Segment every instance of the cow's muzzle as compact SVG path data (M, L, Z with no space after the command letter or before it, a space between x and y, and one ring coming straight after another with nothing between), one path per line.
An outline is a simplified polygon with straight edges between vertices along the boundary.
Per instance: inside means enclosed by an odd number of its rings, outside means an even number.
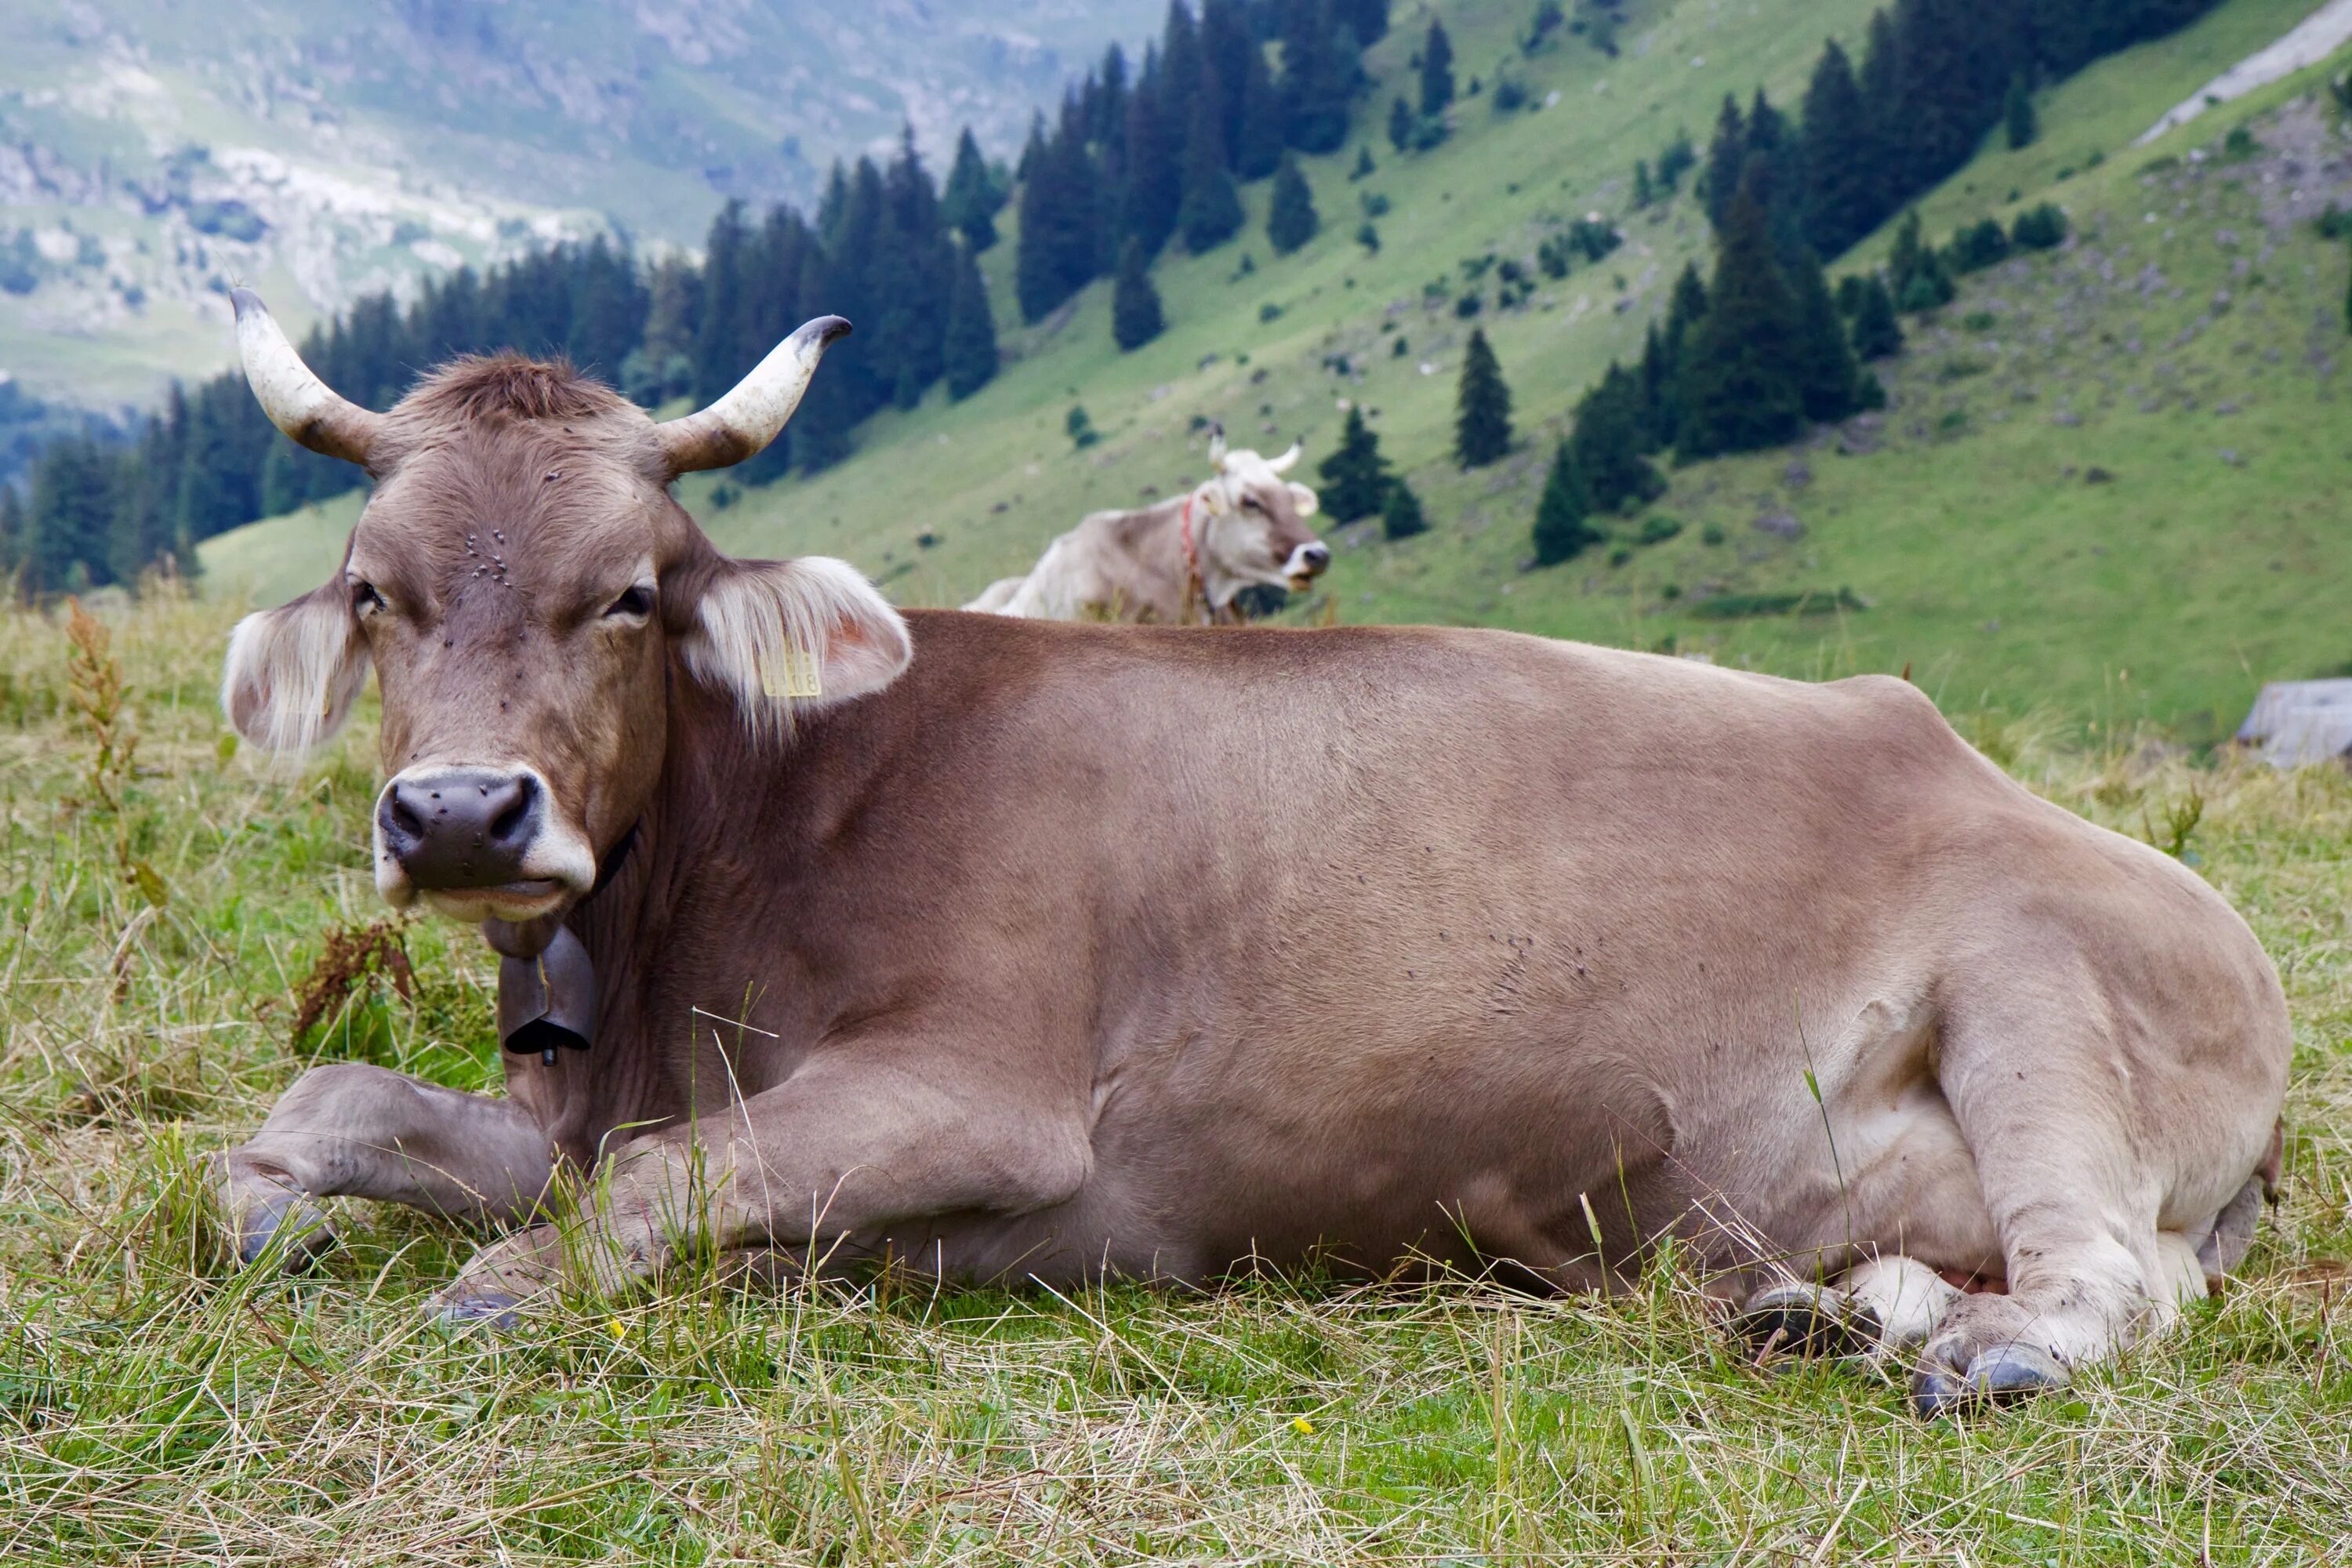
M593 866L578 867L584 852L571 852L571 834L551 826L548 789L534 770L464 766L409 770L392 779L380 798L375 819L380 888L398 904L419 893L459 918L519 917L553 907L571 893L583 890Z
M1290 586L1296 590L1303 590L1329 565L1331 557L1329 548L1320 542L1312 542L1297 545L1283 570Z

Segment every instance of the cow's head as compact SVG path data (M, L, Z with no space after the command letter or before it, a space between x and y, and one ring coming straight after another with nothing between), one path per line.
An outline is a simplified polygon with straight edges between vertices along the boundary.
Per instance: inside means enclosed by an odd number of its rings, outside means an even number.
M382 758L389 778L374 811L375 884L396 908L419 900L457 919L521 921L560 913L593 888L601 860L625 838L648 802L664 762L672 679L693 681L727 696L756 733L781 738L797 710L870 693L897 677L912 653L904 623L862 576L837 560L739 561L720 555L668 492L677 475L743 461L777 437L844 321L824 317L796 331L726 396L702 412L663 424L568 367L510 355L459 360L426 378L388 413L369 412L337 396L302 363L255 294L233 295L247 383L275 425L307 447L362 466L376 483L334 578L298 601L244 619L228 647L222 701L238 733L270 750L302 750L335 731L373 666L383 696Z
M1305 486L1281 477L1297 462L1302 450L1297 444L1270 460L1251 450L1227 448L1221 428L1211 435L1210 458L1215 474L1194 491L1194 504L1207 514L1200 529L1199 558L1203 585L1212 604L1223 609L1243 588L1258 585L1302 590L1329 564L1330 551L1303 521L1319 510L1316 492Z

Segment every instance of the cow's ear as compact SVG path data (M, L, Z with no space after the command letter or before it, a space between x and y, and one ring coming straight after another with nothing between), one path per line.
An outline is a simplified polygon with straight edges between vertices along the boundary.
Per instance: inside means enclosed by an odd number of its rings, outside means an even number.
M1319 510L1319 501L1316 491L1304 484L1293 482L1287 486L1297 513L1301 516L1312 516Z
M247 616L233 631L226 660L221 700L231 725L243 739L274 752L303 752L331 736L341 727L366 679L369 655L341 571L331 582L278 608Z
M1199 488L1195 493L1204 510L1211 516L1223 516L1234 509L1225 485L1221 479L1213 479Z
M724 562L704 582L681 647L688 667L698 679L733 693L748 723L759 731L789 729L793 711L859 697L887 686L912 659L911 640L904 621L863 575L844 562L822 556L776 562Z

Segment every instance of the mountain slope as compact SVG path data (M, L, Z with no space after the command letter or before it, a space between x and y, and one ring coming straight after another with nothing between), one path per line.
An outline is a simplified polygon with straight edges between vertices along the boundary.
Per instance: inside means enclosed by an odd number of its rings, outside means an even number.
M1346 177L1355 152L1306 162L1324 233L1297 255L1276 260L1263 238L1265 185L1247 191L1253 226L1241 242L1156 268L1171 331L1132 356L1110 344L1107 285L1089 289L1071 312L1006 338L1022 360L975 399L877 420L851 463L715 507L724 478L690 480L683 492L720 542L748 552L828 552L856 560L904 603L952 603L1034 555L1087 509L1166 492L1203 471L1199 418L1270 447L1304 436L1313 462L1335 442L1345 400L1360 401L1430 509L1432 533L1392 545L1347 528L1328 590L1344 619L1476 622L1686 651L1798 674L1908 667L1952 706L2053 707L2105 723L2147 716L2208 732L2232 721L2262 678L2311 674L2352 656L2330 595L2352 562L2329 507L2342 451L2321 358L2341 357L2345 254L2286 212L2263 216L2263 174L2321 192L2345 144L2309 142L2290 176L2285 144L2334 134L2309 107L2247 164L2138 173L2303 91L2291 80L2133 153L2127 144L2184 95L2293 26L2312 7L2294 0L2234 0L2182 34L2103 62L2043 96L2041 141L2021 152L1989 151L1924 204L1931 233L2051 196L2070 208L2080 239L2060 255L1976 277L1887 376L1897 401L1875 427L1774 456L1693 465L1653 510L1685 524L1668 542L1521 574L1542 464L1575 398L1614 355L1630 357L1683 260L1706 255L1707 228L1687 192L1652 214L1627 214L1627 173L1682 126L1703 134L1723 93L1763 85L1791 105L1825 32L1852 43L1872 7L1864 0L1723 5L1637 5L1613 61L1576 42L1526 60L1514 48L1517 7L1443 6L1463 76L1526 85L1536 110L1496 115L1492 91L1465 100L1445 146L1401 158L1375 132L1425 24L1406 14L1370 60L1382 82L1358 116L1381 167L1360 184ZM1466 258L1520 258L1590 208L1624 223L1626 247L1498 312L1487 276L1484 316L1516 396L1523 448L1499 468L1464 476L1446 461ZM330 571L349 515L278 521L214 542L205 556L223 589L297 590ZM1845 589L1868 609L1723 620L1693 613L1700 600ZM1352 243L1363 192L1387 198L1376 257ZM1080 453L1062 433L1069 405L1083 403L1106 440ZM1011 247L987 258L1005 321ZM2142 295L2137 269L2154 262L2167 281Z
M0 64L0 363L42 395L89 402L148 396L162 372L218 366L225 277L258 283L296 320L433 268L508 256L551 238L614 227L646 240L696 242L721 196L809 201L832 159L894 141L904 122L938 158L966 121L1000 152L1015 146L1031 112L1110 39L1138 37L1158 21L1148 0L892 0L850 8L814 0L665 0L664 5L366 0L333 6L147 0L24 0L11 6Z

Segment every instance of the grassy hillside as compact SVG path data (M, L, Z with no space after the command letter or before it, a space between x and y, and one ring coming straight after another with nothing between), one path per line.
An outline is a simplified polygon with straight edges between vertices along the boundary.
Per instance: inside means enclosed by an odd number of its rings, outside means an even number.
M1205 470L1197 420L1221 419L1236 440L1329 450L1349 399L1360 402L1431 509L1431 534L1393 546L1348 529L1327 589L1344 619L1472 622L1691 652L1798 674L1906 667L1954 708L2052 706L2086 722L2151 717L2202 735L2232 723L2262 679L2315 674L2352 659L2352 641L2327 599L2352 565L2352 541L2336 521L2332 365L2341 345L2345 250L2273 212L2288 142L2302 147L2305 208L2352 178L2315 110L2294 110L2270 154L2143 176L2150 161L2216 145L2231 124L2275 112L2308 83L2287 82L2133 153L2129 140L2218 71L2294 25L2305 0L2235 0L2190 30L2105 61L2043 96L2042 140L2025 152L1989 151L1924 205L1932 230L2047 198L2068 207L2081 240L2065 253L1977 276L1886 376L1896 401L1874 430L1825 434L1803 450L1685 468L1656 510L1685 524L1680 535L1612 568L1605 550L1546 573L1520 573L1541 467L1574 399L1613 355L1630 355L1685 259L1706 255L1706 226L1689 193L1645 215L1626 211L1630 168L1684 126L1703 139L1722 93L1762 84L1792 106L1824 35L1855 39L1870 0L1785 0L1740 5L1637 5L1615 61L1573 39L1530 60L1517 54L1518 5L1446 5L1462 76L1528 86L1534 110L1496 115L1491 90L1460 103L1445 146L1404 158L1375 132L1428 14L1407 6L1370 63L1382 80L1360 115L1379 171L1351 183L1354 149L1308 163L1324 233L1286 259L1264 243L1262 184L1245 237L1201 258L1171 254L1157 268L1172 329L1132 356L1110 343L1107 285L1046 323L1005 334L1019 361L977 398L874 421L856 458L829 474L746 493L721 510L723 475L688 480L682 492L717 538L744 552L832 552L858 562L905 604L952 603L1028 562L1087 510L1170 491ZM1454 313L1466 258L1531 257L1540 237L1590 209L1623 222L1627 246L1507 312L1484 313L1515 394L1523 448L1500 468L1460 475L1445 458L1465 321ZM215 581L279 597L318 580L346 517L275 521L206 547ZM1689 607L1717 594L1843 589L1869 608L1826 616L1708 621ZM1369 193L1387 198L1376 257L1351 239ZM1069 406L1082 402L1105 441L1079 453L1062 432ZM1010 243L987 258L1009 323ZM1769 514L1794 514L1805 531L1793 541L1751 526ZM2153 262L2166 282L2144 296L2134 281Z

